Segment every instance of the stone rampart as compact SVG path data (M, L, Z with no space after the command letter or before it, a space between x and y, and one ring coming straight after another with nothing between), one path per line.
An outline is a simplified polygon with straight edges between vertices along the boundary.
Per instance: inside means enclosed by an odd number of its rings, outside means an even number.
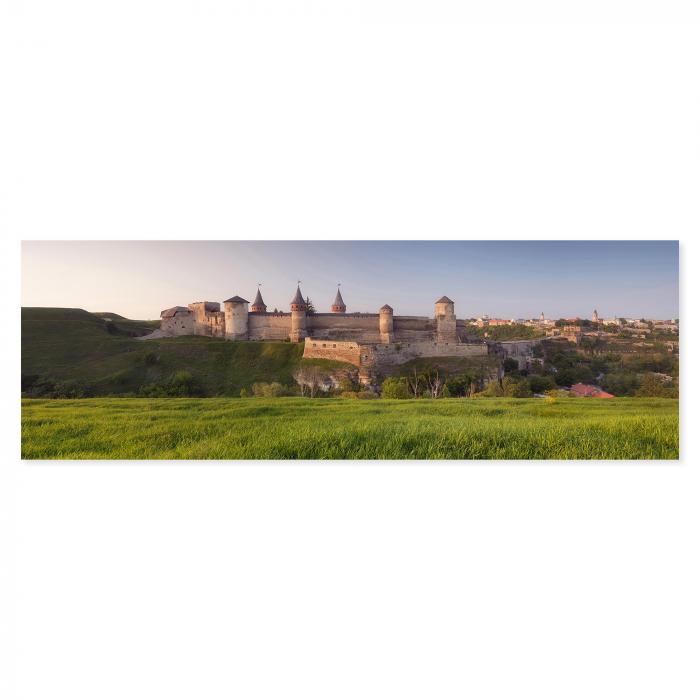
M361 367L361 347L358 343L351 341L327 341L323 339L313 338L306 337L303 356L305 358L315 358L346 362Z
M379 369L383 366L402 364L418 357L476 357L488 355L488 346L484 344L451 344L423 341L404 343L398 341L390 344L366 343L359 343L351 341L334 341L315 337L305 338L304 357L337 360L351 363L359 367L370 367Z

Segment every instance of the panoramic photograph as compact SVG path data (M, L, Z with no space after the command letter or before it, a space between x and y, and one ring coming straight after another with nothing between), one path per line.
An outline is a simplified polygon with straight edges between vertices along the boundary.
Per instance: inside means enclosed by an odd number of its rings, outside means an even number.
M264 241L25 241L22 246L21 454L24 459L354 459L547 460L576 459L679 459L679 245L671 241Z

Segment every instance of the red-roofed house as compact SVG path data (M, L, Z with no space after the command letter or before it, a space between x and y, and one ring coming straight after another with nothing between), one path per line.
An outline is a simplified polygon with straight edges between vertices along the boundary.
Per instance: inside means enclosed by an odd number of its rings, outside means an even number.
M578 383L570 387L570 395L577 397L604 398L614 398L614 395L604 391L600 387L581 383Z

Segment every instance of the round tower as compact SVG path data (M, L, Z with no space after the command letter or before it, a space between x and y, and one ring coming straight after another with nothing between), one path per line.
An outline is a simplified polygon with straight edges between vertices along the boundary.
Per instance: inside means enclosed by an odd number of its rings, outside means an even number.
M456 328L456 317L454 311L454 302L445 295L435 302L435 314L437 329L437 338L438 342L451 343L455 343L458 341Z
M265 304L261 295L260 289L258 288L254 301L251 307L251 311L255 313L265 313L267 308Z
M306 324L307 306L301 293L299 286L297 287L296 293L290 304L291 314L291 325L290 340L297 343L307 336Z
M248 306L249 302L238 295L224 301L225 325L225 337L229 340L248 340Z
M338 288L335 299L331 307L331 313L346 313L346 306L343 299L339 288Z
M393 342L394 338L393 315L393 311L392 307L386 304L379 309L379 324L380 338L382 343L388 343Z
M594 309L592 316L592 321L593 323L597 323L599 322L599 318L597 310Z

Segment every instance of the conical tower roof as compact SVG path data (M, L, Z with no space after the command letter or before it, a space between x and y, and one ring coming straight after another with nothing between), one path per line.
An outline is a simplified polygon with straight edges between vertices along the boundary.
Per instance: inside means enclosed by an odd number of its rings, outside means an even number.
M436 304L439 303L454 303L452 300L445 296L443 296L435 302Z
M297 286L296 294L290 303L294 305L298 305L302 306L306 305L306 303L301 293L299 286Z
M334 306L345 306L341 293L339 288L338 288L333 305Z
M258 288L255 298L253 302L253 306L266 306L261 295L260 289Z

